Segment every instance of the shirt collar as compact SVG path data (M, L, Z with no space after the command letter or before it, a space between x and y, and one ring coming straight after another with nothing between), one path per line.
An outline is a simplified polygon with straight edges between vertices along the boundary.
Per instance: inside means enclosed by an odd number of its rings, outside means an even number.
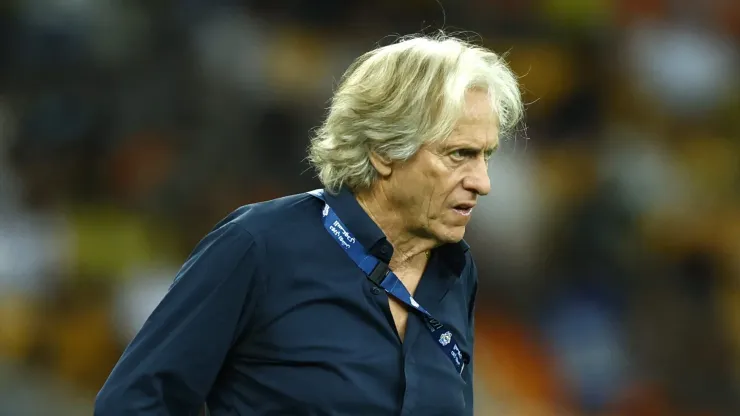
M332 194L328 190L324 191L326 202L330 206L358 240L373 255L388 264L393 254L393 248L386 238L384 233L359 204L351 190L345 186L336 194ZM470 246L462 239L459 243L445 244L437 249L441 257L457 277L461 274L466 264L466 254Z

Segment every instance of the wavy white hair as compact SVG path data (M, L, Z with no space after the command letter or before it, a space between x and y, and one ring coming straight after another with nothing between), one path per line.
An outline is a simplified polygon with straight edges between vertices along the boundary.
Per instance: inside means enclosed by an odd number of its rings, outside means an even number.
M369 159L372 153L390 160L401 161L410 159L423 144L448 138L464 114L465 94L471 90L484 90L489 94L494 115L498 121L500 133L504 135L514 129L523 116L523 106L516 76L511 71L502 57L489 50L446 35L422 36L407 37L394 44L378 48L364 54L354 61L345 72L333 97L327 118L311 140L308 159L317 170L320 181L331 192L336 192L345 185L354 190L371 187L377 174Z

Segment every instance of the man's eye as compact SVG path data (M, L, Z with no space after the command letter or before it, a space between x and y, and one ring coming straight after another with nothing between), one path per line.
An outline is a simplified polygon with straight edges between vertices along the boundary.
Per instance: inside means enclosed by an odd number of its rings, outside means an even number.
M451 159L455 161L462 161L467 157L469 156L469 152L465 152L467 151L460 149L452 151L449 155Z

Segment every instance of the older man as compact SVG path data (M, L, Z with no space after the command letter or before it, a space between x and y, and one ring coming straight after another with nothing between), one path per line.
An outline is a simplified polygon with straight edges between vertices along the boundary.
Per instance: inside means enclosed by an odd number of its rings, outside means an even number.
M503 131L514 127L523 113L516 79L499 56L483 48L442 36L433 38L415 36L364 54L349 67L335 93L327 119L311 141L310 158L325 189L242 207L223 220L201 241L180 271L173 286L124 353L97 398L95 415L196 415L206 402L212 415L473 415L473 314L477 284L476 270L463 234L479 197L491 191L486 167Z

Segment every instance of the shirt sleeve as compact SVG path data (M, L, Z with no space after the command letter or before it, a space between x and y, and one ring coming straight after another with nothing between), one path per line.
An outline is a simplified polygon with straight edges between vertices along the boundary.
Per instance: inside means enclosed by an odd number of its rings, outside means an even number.
M124 352L97 397L94 414L98 416L135 415L139 416L160 415L198 415L232 345L245 332L264 286L264 279L260 277L260 255L253 236L237 224L226 224L214 230L201 241L178 273L171 288Z
M478 287L478 280L477 269L473 261L470 270L470 280L472 289L468 308L469 314L470 354L469 361L463 374L466 384L464 395L466 406L466 416L474 416L474 361L475 339L475 304Z

